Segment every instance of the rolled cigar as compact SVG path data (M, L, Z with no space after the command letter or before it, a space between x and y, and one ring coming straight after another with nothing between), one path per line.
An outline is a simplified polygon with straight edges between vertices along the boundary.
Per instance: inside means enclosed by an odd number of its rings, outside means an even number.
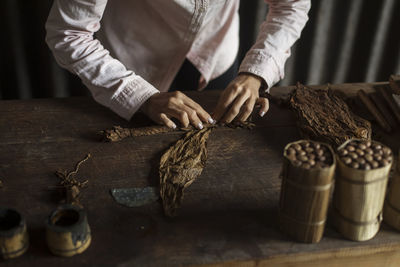
M400 94L400 75L391 75L389 79L389 84L393 92L393 93L398 94Z
M397 126L397 122L388 108L385 102L377 92L370 94L370 97L375 104L378 109L381 113L392 128L396 128Z
M382 128L387 132L391 132L391 130L392 130L390 126L383 116L373 103L365 92L365 91L361 89L361 90L358 91L357 94L370 113L374 116L375 119Z
M377 87L376 90L382 95L386 102L389 106L394 115L399 123L400 123L400 109L396 103L395 102L392 95L383 87Z

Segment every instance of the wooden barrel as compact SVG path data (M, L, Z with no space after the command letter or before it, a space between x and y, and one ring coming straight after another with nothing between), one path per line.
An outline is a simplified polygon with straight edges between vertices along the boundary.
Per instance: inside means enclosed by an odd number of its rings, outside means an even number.
M391 182L384 207L383 217L385 222L399 231L400 231L400 150L396 167L393 178L392 178Z
M279 226L284 233L298 241L309 243L316 243L320 241L323 235L326 219L331 189L332 188L335 166L335 160L334 153L328 144L305 140L301 140L289 144L285 147L284 154L282 174L282 180L279 210ZM304 168L301 166L295 165L288 154L288 150L292 145L305 143L303 142L310 142L314 144L318 144L325 147L331 158L331 163L321 167L309 168Z
M26 223L24 219L20 213L13 209L4 208L0 208L0 243L1 255L4 259L8 259L15 258L25 253L29 246L29 240L27 230Z
M356 241L364 241L373 238L379 230L380 224L382 220L382 213L389 172L391 167L391 163L383 167L379 167L374 169L366 170L352 168L344 163L337 153L337 167L335 188L333 202L333 207L334 223L339 232L346 238ZM347 141L338 147L338 151L346 146L349 142L362 140L353 139ZM383 145L375 141L371 141L375 144Z
M84 252L89 246L91 242L91 237L90 228L87 219L86 213L82 208L69 204L58 207L55 211L52 212L47 221L46 226L46 240L49 248L52 253L59 256L68 257Z

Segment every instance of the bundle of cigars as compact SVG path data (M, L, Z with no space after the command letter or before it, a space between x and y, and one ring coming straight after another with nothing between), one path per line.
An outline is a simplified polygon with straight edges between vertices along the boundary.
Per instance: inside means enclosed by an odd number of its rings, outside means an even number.
M359 90L357 94L364 106L372 116L379 126L386 132L391 133L394 129L399 128L400 124L400 75L391 75L389 79L389 85L382 84L374 86L375 92L368 94L363 90Z
M284 149L283 155L282 180L279 208L279 225L283 232L297 241L308 243L318 243L323 236L329 206L331 210L332 220L335 227L345 238L356 241L364 241L373 238L379 230L382 219L388 217L383 214L383 210L389 174L394 160L392 150L384 144L372 140L352 139L345 142L333 150L328 144L309 140L301 140L288 144ZM385 208L391 224L400 231L400 172L398 167L394 180L391 186Z

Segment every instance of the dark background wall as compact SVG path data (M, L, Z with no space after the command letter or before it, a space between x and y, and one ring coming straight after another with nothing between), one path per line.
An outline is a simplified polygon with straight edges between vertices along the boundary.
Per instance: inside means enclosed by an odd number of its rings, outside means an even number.
M293 84L297 81L309 84L382 81L387 80L390 74L400 73L400 1L396 0L312 0L312 8L309 14L310 19L304 30L301 38L292 49L292 55L286 65L286 78L281 81L281 85ZM1 0L0 5L0 21L2 28L0 47L0 99L6 99L71 96L88 94L87 90L76 77L58 67L44 41L45 34L44 26L52 1L48 0ZM262 0L242 0L240 9L241 21L241 42L240 57L242 58L254 41L260 24L265 18L267 7Z

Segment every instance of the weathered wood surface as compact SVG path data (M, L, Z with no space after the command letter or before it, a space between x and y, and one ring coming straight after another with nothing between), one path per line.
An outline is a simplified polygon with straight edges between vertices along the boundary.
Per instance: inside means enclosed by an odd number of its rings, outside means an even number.
M177 133L128 139L115 143L101 143L96 133L112 126L136 127L150 124L140 114L130 122L126 122L88 98L69 98L20 101L0 101L0 179L3 183L0 193L0 205L15 208L25 215L32 244L27 253L18 259L2 262L2 266L79 266L83 265L142 266L167 266L211 264L215 265L234 264L245 266L278 265L293 266L294 261L305 265L316 262L342 265L345 260L360 263L372 256L379 263L388 265L398 262L400 251L400 233L384 225L379 234L372 240L360 243L345 240L329 225L321 242L313 245L293 242L278 231L277 218L280 184L281 154L286 143L299 139L294 119L289 111L272 104L269 112L265 118L255 118L256 127L253 131L243 130L218 129L211 134L208 144L208 160L202 176L186 190L184 202L175 219L165 219L159 202L138 208L127 208L116 203L109 193L110 188L158 185L158 165L161 154L182 135ZM59 179L53 174L58 169L69 170L88 153L93 157L82 166L77 178L89 179L89 186L83 190L81 202L88 211L88 218L92 231L92 244L84 254L68 258L57 258L46 249L44 221L62 198L55 187ZM187 93L211 111L217 100L219 92ZM348 85L347 93L354 96L358 86ZM291 88L273 88L272 94L287 92ZM367 93L372 85L362 85Z

